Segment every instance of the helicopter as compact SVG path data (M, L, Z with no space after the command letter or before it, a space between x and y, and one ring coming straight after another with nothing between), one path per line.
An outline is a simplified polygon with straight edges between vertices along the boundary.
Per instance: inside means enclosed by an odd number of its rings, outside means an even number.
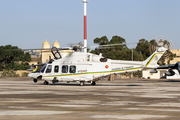
M61 58L61 54L59 51L56 47L52 47L51 51L54 57L54 59L52 59L48 62L44 64L42 65L44 65L40 71L33 72L28 74L28 77L32 78L35 83L39 81L39 80L43 80L45 85L49 85L49 82L55 83L60 82L65 82L69 83L72 82L76 82L80 84L80 86L82 86L86 83L91 83L91 85L96 85L97 81L101 79L103 77L108 76L112 74L123 73L139 71L150 68L151 69L156 68L160 65L157 64L158 61L165 52L167 49L163 47L158 48L155 52L144 61L138 61L118 60L114 60L103 57L101 53L98 55L86 52L74 52L65 57ZM35 65L33 66L37 66L39 65Z
M102 54L96 55L97 54L88 53L87 50L87 12L87 8L86 4L89 2L87 0L83 0L84 8L84 47L81 43L76 47L77 46L72 46L72 48L76 49L80 48L84 49L84 52L74 52L71 54L67 56L62 58L61 54L57 48L55 47L52 48L51 51L55 59L51 59L49 62L45 63L41 70L28 74L28 78L29 77L33 78L33 81L36 82L39 80L44 80L44 84L48 86L49 82L55 83L60 82L78 82L82 87L87 81L87 83L91 83L91 85L96 85L97 81L101 79L103 77L113 74L130 72L141 71L142 69L151 68L156 68L160 65L157 64L158 61L167 49L163 47L158 48L153 54L144 61L135 61L115 60L109 59L102 56ZM33 65L36 66L38 65Z

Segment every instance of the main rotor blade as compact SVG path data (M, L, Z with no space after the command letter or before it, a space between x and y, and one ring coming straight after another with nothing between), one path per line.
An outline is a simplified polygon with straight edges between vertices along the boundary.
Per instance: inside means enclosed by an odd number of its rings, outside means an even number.
M101 47L112 46L122 45L131 44L138 44L136 43L125 43L121 44L123 43L120 43L116 44L111 44L103 45L91 46L89 47L98 47L101 46L99 47L103 46Z

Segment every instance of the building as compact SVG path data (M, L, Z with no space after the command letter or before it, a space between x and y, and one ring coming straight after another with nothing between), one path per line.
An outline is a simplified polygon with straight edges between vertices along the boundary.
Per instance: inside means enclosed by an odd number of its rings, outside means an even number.
M51 46L50 44L47 40L43 42L42 46L42 50L32 50L28 52L32 55L31 56L32 61L29 63L30 65L35 64L45 63L49 61L49 60L54 58L54 57L51 52ZM64 57L68 55L70 55L68 54L75 51L73 50L59 50L59 53L60 51L62 57ZM59 42L55 41L52 45L52 47L60 48L60 46Z
M148 79L148 78L151 79L160 79L166 71L166 69L160 70L156 70L159 72L155 73L150 73L151 70L147 69L148 70L143 70L142 72L143 78ZM176 56L172 61L171 59L170 64L174 64L178 62L180 62L180 49L171 49L173 50L169 50L174 54L176 54ZM165 61L166 65L168 63L166 59Z
M180 62L180 49L171 49L173 50L169 50L174 54L176 54L176 56L172 61L171 59L170 64L174 64L178 62ZM167 64L167 61L166 62Z

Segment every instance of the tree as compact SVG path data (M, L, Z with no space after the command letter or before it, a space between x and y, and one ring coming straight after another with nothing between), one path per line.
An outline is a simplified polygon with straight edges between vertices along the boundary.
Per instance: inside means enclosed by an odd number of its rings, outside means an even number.
M113 36L111 40L109 41L107 37L105 36L104 36L100 38L96 38L94 39L94 43L98 44L99 45L110 45L108 46L104 46L100 48L96 48L96 49L91 51L91 53L98 54L102 53L103 56L108 58L116 60L120 59L125 60L130 59L128 54L130 53L127 51L128 49L126 45L126 43L125 39L121 37L116 35L117 36ZM113 44L120 44L118 45L111 45Z
M135 49L133 51L133 61L143 61L144 59L144 58L141 53L140 55L139 52Z
M18 70L24 70L28 69L28 62L32 61L31 60L31 57L29 53L25 53L16 46L7 45L5 46L0 46L0 70L7 69L7 70L11 69Z
M104 36L100 38L96 38L94 39L94 43L101 45L110 45L108 46L103 47L103 49L100 49L96 48L96 49L91 51L91 53L98 54L102 53L103 56L111 59L118 60L132 60L132 49L130 49L127 47L125 39L121 37L116 35L117 36L113 36L111 40L109 41L106 36ZM144 56L143 58L142 54L139 54L139 50L138 52L135 48L133 51L133 60L140 61L144 60ZM144 47L145 44L141 44L140 43L141 47ZM141 43L145 42L142 40L141 40ZM118 45L112 45L114 44L120 44ZM140 50L140 45L139 48Z
M125 39L121 37L116 35L117 36L113 36L109 43L112 44L117 44L121 43L122 44L126 43Z
M151 55L150 51L149 44L148 40L142 39L140 39L135 49L140 53L138 54L141 54L142 55L144 59L142 60L144 60Z
M103 47L105 49L100 49L96 48L96 49L91 51L91 53L98 54L102 53L103 56L111 59L118 60L132 60L132 49L130 49L126 46L126 42L124 38L121 37L116 35L117 36L113 36L111 40L109 41L106 36L104 36L100 38L96 38L94 41L94 43L101 45L109 45L111 46L107 46ZM136 61L142 61L146 59L159 47L157 41L155 40L154 39L149 42L145 39L140 39L135 49L133 49L133 60ZM165 64L165 58L168 62L169 63L175 56L175 54L174 54L168 50L162 57L158 62L160 65ZM170 43L166 40L163 41L163 46ZM119 45L112 45L113 44L121 44Z
M101 45L107 45L108 43L109 42L107 37L105 36L104 36L100 38L95 38L94 41L94 43Z
M166 63L165 64L166 61L164 60L167 60L167 64L170 64L170 61L174 59L175 56L176 58L176 54L174 54L169 50L168 49L158 62L159 65L165 65Z

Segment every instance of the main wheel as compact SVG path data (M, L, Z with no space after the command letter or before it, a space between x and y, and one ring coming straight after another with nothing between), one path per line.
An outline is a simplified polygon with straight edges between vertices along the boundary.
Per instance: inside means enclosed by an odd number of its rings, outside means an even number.
M84 82L82 81L80 81L80 86L84 86Z
M52 81L53 85L54 84L57 82Z
M48 81L44 81L44 85L48 85L50 83Z
M91 85L96 85L96 82L94 81L92 81Z

